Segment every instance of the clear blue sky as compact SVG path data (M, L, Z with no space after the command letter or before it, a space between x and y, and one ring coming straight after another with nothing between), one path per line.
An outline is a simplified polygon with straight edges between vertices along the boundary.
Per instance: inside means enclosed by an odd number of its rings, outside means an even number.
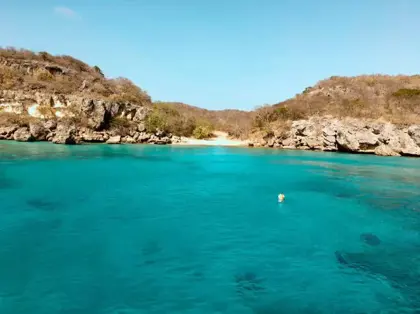
M333 75L352 75L376 73L397 74L409 74L420 73L420 0L204 0L69 0L65 1L43 0L0 0L0 45L75 56L92 65L99 65L108 77L125 76L149 92L154 100L179 101L211 109L230 108L251 109L258 105L277 102L293 96L318 81Z

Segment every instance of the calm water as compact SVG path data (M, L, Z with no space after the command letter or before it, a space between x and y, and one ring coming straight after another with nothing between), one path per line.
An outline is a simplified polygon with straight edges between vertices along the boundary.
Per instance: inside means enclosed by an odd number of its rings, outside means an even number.
M414 159L286 151L215 148L181 148L142 146L61 146L44 143L24 144L0 141L0 313L62 314L213 313L275 314L280 313L420 313L420 160ZM371 233L380 239L367 244L359 236L364 233ZM278 192L286 193L286 203L277 204Z

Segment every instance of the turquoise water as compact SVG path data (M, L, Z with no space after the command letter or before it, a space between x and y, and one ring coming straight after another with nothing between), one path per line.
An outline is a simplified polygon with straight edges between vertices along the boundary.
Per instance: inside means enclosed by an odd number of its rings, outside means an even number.
M192 148L144 146L64 146L41 143L0 142L0 313L62 314L211 313L277 314L284 313L419 313L420 303L420 159L384 158L371 156L233 148ZM380 245L363 242L360 237L362 233L372 233L380 239ZM285 192L286 202L278 205L276 195Z

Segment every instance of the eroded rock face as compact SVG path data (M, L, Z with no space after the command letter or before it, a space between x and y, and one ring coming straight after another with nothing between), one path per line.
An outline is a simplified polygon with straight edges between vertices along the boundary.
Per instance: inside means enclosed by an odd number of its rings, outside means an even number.
M79 142L76 135L77 135L77 131L75 126L71 125L63 124L58 124L58 125L53 137L52 137L51 141L56 144L76 144Z
M420 146L420 126L418 125L413 125L408 128L408 134L413 140L415 142L417 146Z
M85 142L98 143L105 142L109 137L106 133L102 132L98 132L90 130L90 129L83 128L79 130L79 137L81 141Z
M0 139L16 139L22 141L32 140L41 141L45 140L60 144L77 144L78 142L141 143L166 144L171 143L172 135L158 131L154 134L146 133L145 120L150 110L146 103L137 104L126 102L93 99L78 93L65 95L61 94L51 94L33 91L33 92L24 91L0 90L0 109L8 113L25 115L32 120L28 128L22 128L18 125L0 125ZM112 124L121 122L129 124L121 129ZM119 118L122 121L114 121Z
M30 132L34 139L34 140L41 141L45 141L46 139L47 133L48 135L47 131L41 123L30 123L29 128Z
M420 156L420 126L414 124L408 128L399 128L391 123L361 120L347 118L340 121L331 117L313 117L306 120L301 120L293 122L287 138L273 137L268 139L258 138L251 142L249 146L255 146L278 147L290 149L308 149L330 151L339 151L355 153L366 153L375 154L383 156L397 156L401 155L410 156Z
M381 146L376 147L375 152L374 150L375 155L382 156L400 156L400 154L399 153L394 151L391 147L384 144L380 145Z
M27 127L21 127L15 131L13 135L13 139L16 141L26 142L34 140L34 139L29 130Z
M17 125L10 125L12 126L8 126L0 127L0 139L4 139L6 140L11 138L12 140L14 132L20 127Z
M115 135L117 136L112 136L105 142L108 144L120 144L121 142L121 136L119 135Z

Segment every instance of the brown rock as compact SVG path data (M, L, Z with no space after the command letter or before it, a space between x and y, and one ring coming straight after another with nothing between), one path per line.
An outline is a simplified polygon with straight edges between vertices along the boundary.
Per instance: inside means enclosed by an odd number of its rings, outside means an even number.
M42 124L38 123L30 123L29 128L31 135L33 136L34 140L41 141L46 141L47 131Z
M48 130L52 130L56 129L57 125L57 122L54 120L49 120L45 122L43 126L44 126L44 128Z
M136 143L136 141L133 137L129 136L126 136L122 138L121 141L128 144L132 144Z
M119 135L115 135L117 136L112 136L105 142L108 144L120 144L121 142L121 136Z
M408 128L408 132L409 136L413 139L417 146L420 146L420 126L418 125L413 125Z
M140 143L144 143L149 141L151 137L151 134L150 134L143 132L139 134L136 140Z
M10 126L0 127L0 139L12 139L14 132L20 127L17 125L12 125Z
M21 127L14 132L13 137L14 140L24 142L33 141L34 139L27 127Z
M80 139L85 142L99 143L107 141L106 140L106 139L103 132L97 132L87 129L84 130L82 130L78 133L80 134Z
M56 131L54 133L54 137L52 138L52 142L56 144L77 144L78 140L76 137L76 129L73 125L59 124L57 127Z
M400 156L400 154L391 149L389 146L383 144L377 147L376 147L374 151L375 155L382 156Z

